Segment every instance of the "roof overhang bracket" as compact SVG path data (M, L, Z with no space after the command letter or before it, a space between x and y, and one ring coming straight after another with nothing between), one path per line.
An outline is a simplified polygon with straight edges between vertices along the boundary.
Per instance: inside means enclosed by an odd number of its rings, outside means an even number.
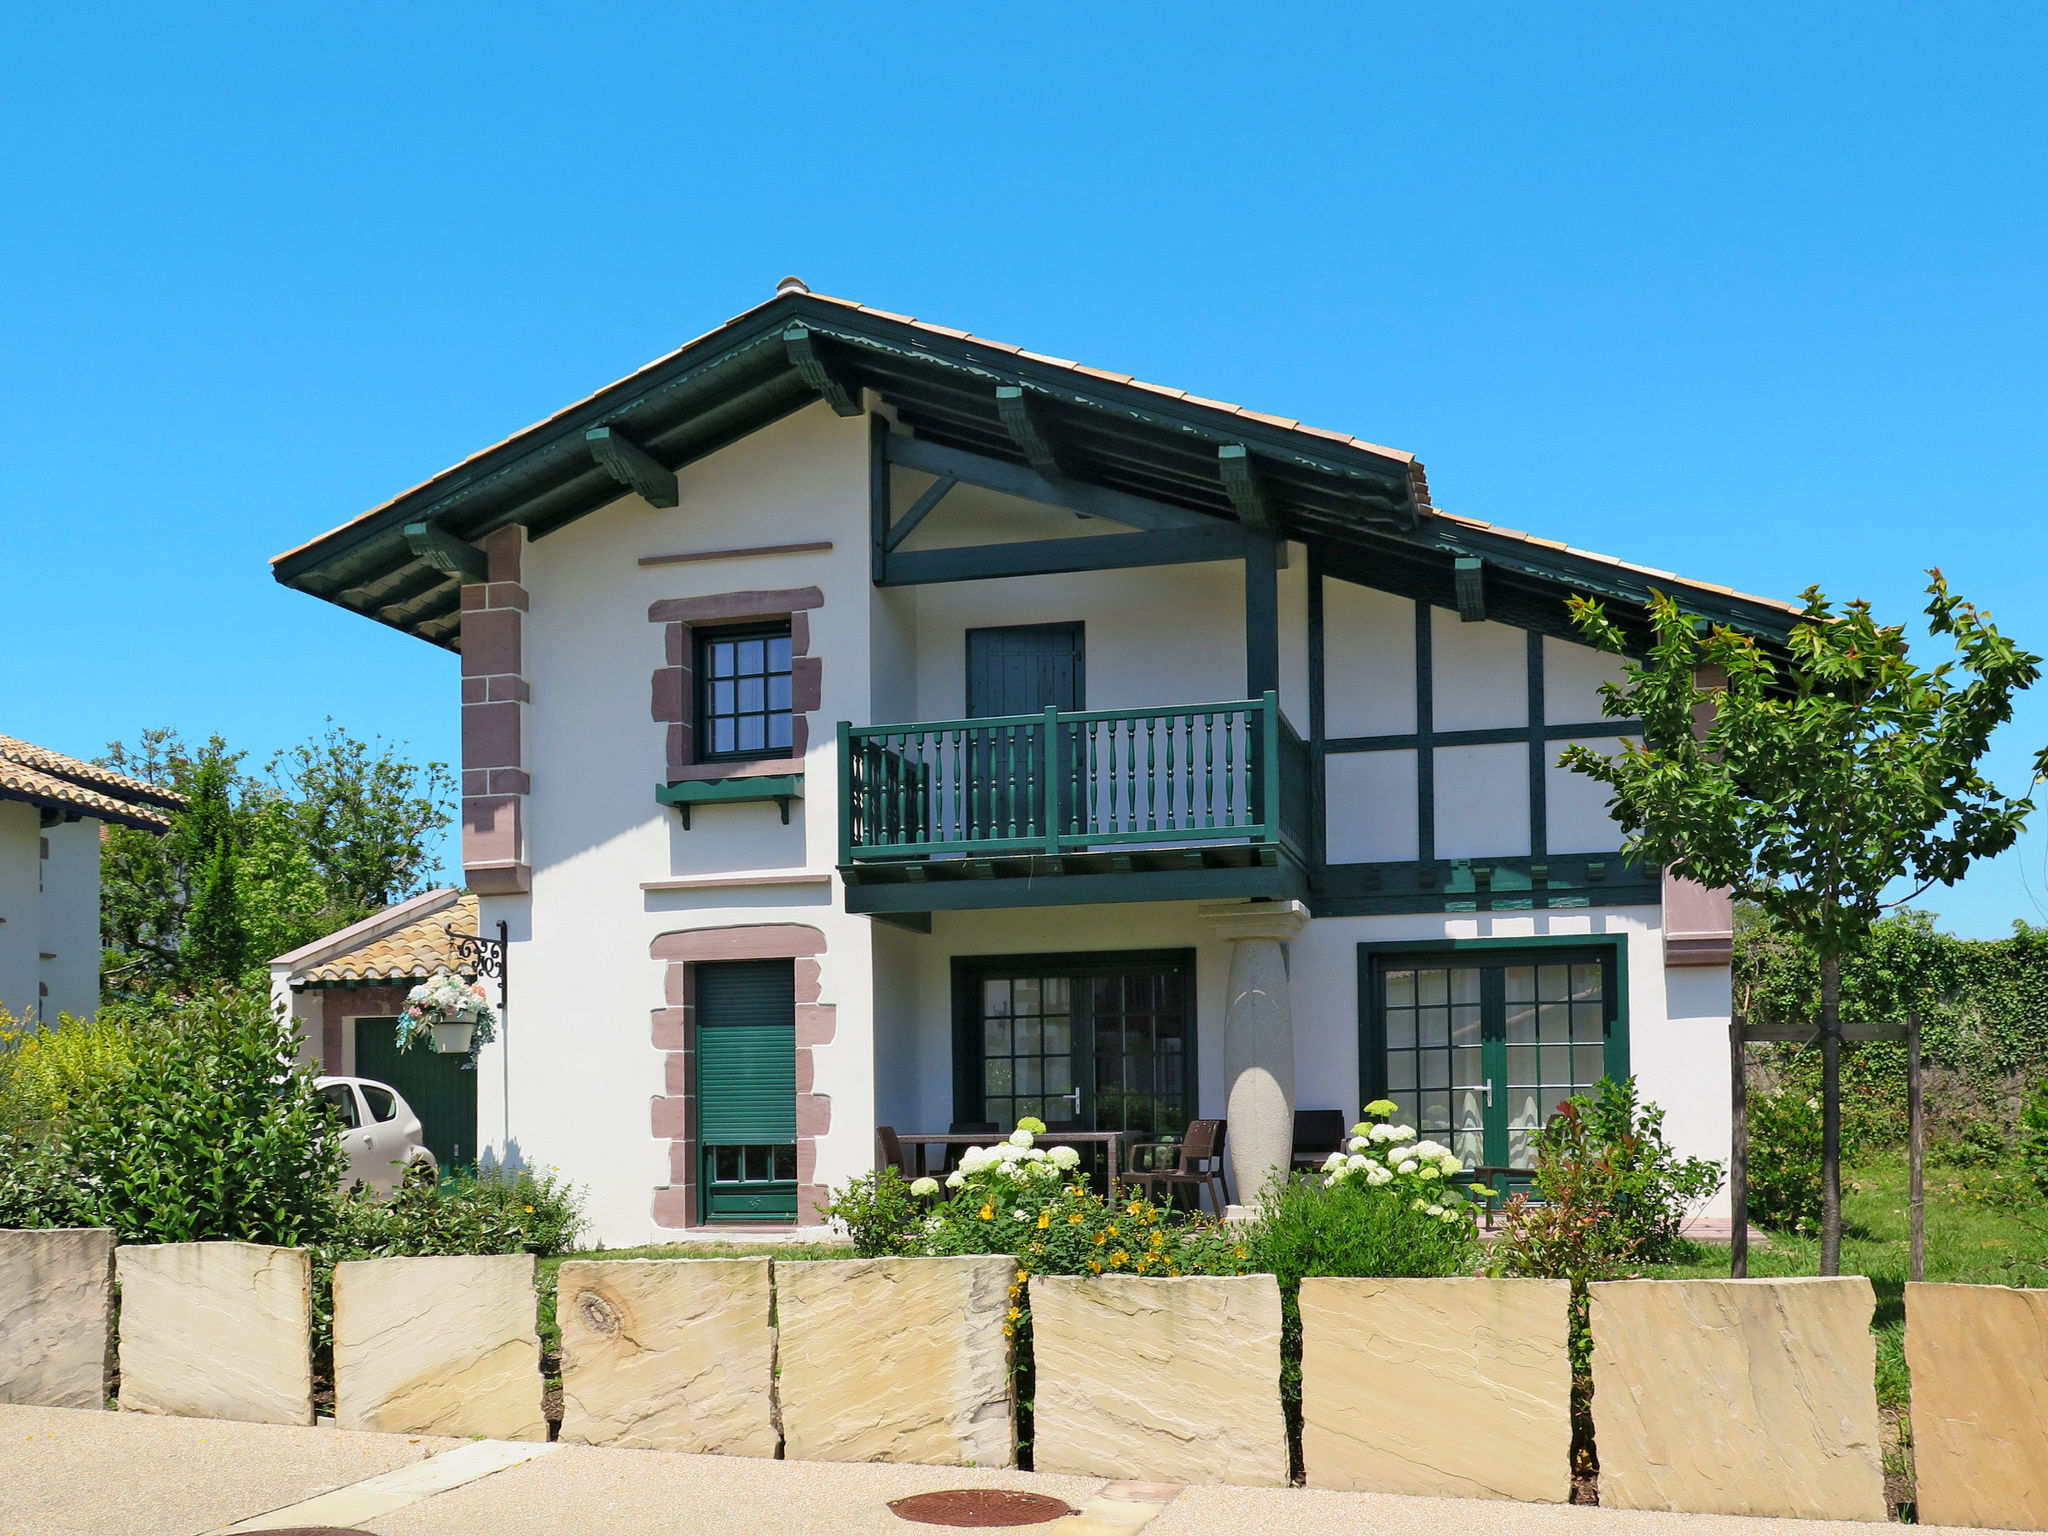
M600 427L585 432L585 441L595 462L620 484L637 493L653 507L670 508L679 505L680 493L677 475L616 428Z
M1068 472L1062 463L1040 413L1021 386L1001 385L995 391L996 409L1007 434L1026 458L1033 471L1045 479L1055 481L1067 478Z
M1475 557L1460 557L1455 560L1454 571L1455 600L1461 621L1469 623L1483 621L1487 618L1485 586L1484 561Z
M893 552L905 541L926 516L935 509L941 500L960 483L957 477L950 475L941 475L888 531L885 541L885 550Z
M483 583L487 578L488 564L484 551L432 524L423 522L405 525L403 530L406 541L413 554L429 566L448 575L457 576L467 583Z
M968 485L1150 531L1204 530L1230 526L1226 519L1081 481L1049 479L1024 466L898 433L881 433L877 438L885 462L940 476L950 476Z
M833 373L824 362L811 330L799 324L793 324L783 331L782 337L790 362L806 383L831 406L835 413L843 417L860 416L863 412L860 390Z
M1225 443L1217 448L1219 470L1224 488L1246 529L1273 537L1279 533L1278 522L1264 485L1253 464L1248 448L1242 444Z

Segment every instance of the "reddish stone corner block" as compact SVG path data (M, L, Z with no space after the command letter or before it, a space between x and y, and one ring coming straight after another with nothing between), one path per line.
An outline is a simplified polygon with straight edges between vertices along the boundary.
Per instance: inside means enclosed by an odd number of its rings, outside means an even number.
M1662 882L1666 967L1713 967L1731 965L1733 928L1732 893L1726 888L1713 889L1666 872Z
M523 803L531 788L524 757L530 687L524 675L523 627L529 598L520 581L525 530L515 525L492 532L479 542L487 561L487 582L465 584L461 591L463 854L467 883L480 894L518 894L531 890L531 876L524 845Z
M689 1227L699 1222L696 1164L689 1095L694 1053L694 975L696 964L731 960L792 959L796 991L795 1058L799 1225L819 1225L824 1219L814 1207L827 1196L824 1187L814 1182L818 1138L830 1131L830 1097L815 1092L814 1047L830 1045L836 1033L836 1007L819 1001L822 971L815 957L826 952L826 938L818 928L798 924L758 924L671 932L657 936L650 945L651 958L664 965L665 1006L651 1011L651 1042L664 1053L664 1095L652 1100L652 1135L669 1142L671 1183L654 1190L653 1219L658 1226Z

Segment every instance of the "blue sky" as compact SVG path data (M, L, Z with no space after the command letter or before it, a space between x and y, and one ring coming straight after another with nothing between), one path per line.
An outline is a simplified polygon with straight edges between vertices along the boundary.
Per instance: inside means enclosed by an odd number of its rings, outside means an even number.
M0 730L83 755L155 723L223 733L259 756L334 719L447 759L456 753L453 659L272 583L266 560L767 296L786 271L828 291L1417 451L1444 507L1759 593L1865 595L1892 619L1917 616L1922 567L1937 564L2024 645L2048 653L2042 586L2048 441L2045 10L2010 4L1315 6L551 6L506 4L13 7L0 30L0 568L10 612L0 662ZM1929 902L1956 931L1987 937L2048 916L2048 809L2041 833ZM2000 741L1996 769L2015 791L2048 727L2047 684Z

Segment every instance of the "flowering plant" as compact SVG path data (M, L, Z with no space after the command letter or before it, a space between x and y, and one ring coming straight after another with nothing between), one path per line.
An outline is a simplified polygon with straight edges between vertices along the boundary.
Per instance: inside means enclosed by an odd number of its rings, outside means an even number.
M1415 1127L1390 1123L1399 1107L1384 1098L1364 1106L1368 1119L1355 1126L1345 1149L1332 1153L1322 1168L1326 1187L1350 1184L1363 1188L1386 1190L1391 1196L1407 1199L1413 1208L1447 1224L1475 1221L1477 1212L1465 1191L1450 1181L1465 1170L1462 1161L1447 1148L1432 1140L1418 1138Z
M455 1023L474 1024L469 1053L473 1061L479 1047L495 1038L496 1011L487 1003L482 986L445 972L415 986L408 994L397 1024L397 1045L400 1051L430 1040L432 1026Z

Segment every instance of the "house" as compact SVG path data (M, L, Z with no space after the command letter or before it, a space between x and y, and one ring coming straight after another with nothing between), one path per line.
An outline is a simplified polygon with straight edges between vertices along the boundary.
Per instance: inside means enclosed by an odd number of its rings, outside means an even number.
M1411 454L816 293L788 279L770 301L273 562L279 581L461 655L463 863L486 929L508 924L511 1004L475 1079L485 1143L556 1165L590 1190L597 1234L615 1244L717 1232L725 1221L808 1225L824 1191L873 1165L877 1125L930 1133L1024 1116L1150 1135L1223 1116L1240 1199L1288 1157L1291 1108L1357 1109L1382 1095L1474 1163L1510 1164L1561 1097L1607 1073L1636 1073L1685 1152L1726 1157L1730 924L1726 899L1624 862L1601 787L1553 766L1565 742L1616 743L1630 725L1601 718L1610 659L1575 642L1565 599L1584 592L1637 621L1654 586L1707 619L1782 638L1797 609L1441 511Z
M397 1049L397 1020L410 989L435 975L454 974L473 981L478 973L475 951L459 941L477 933L478 901L474 895L444 887L393 904L377 914L269 961L272 1004L290 1013L302 1029L300 1061L327 1076L365 1077L394 1087L422 1121L424 1141L444 1170L476 1162L478 1154L476 1074L466 1056L442 1056L423 1049Z
M101 979L100 868L102 828L121 825L159 834L170 828L170 813L185 802L166 789L0 734L0 1008L17 1018L54 1022L61 1013L89 1016L99 1008Z

